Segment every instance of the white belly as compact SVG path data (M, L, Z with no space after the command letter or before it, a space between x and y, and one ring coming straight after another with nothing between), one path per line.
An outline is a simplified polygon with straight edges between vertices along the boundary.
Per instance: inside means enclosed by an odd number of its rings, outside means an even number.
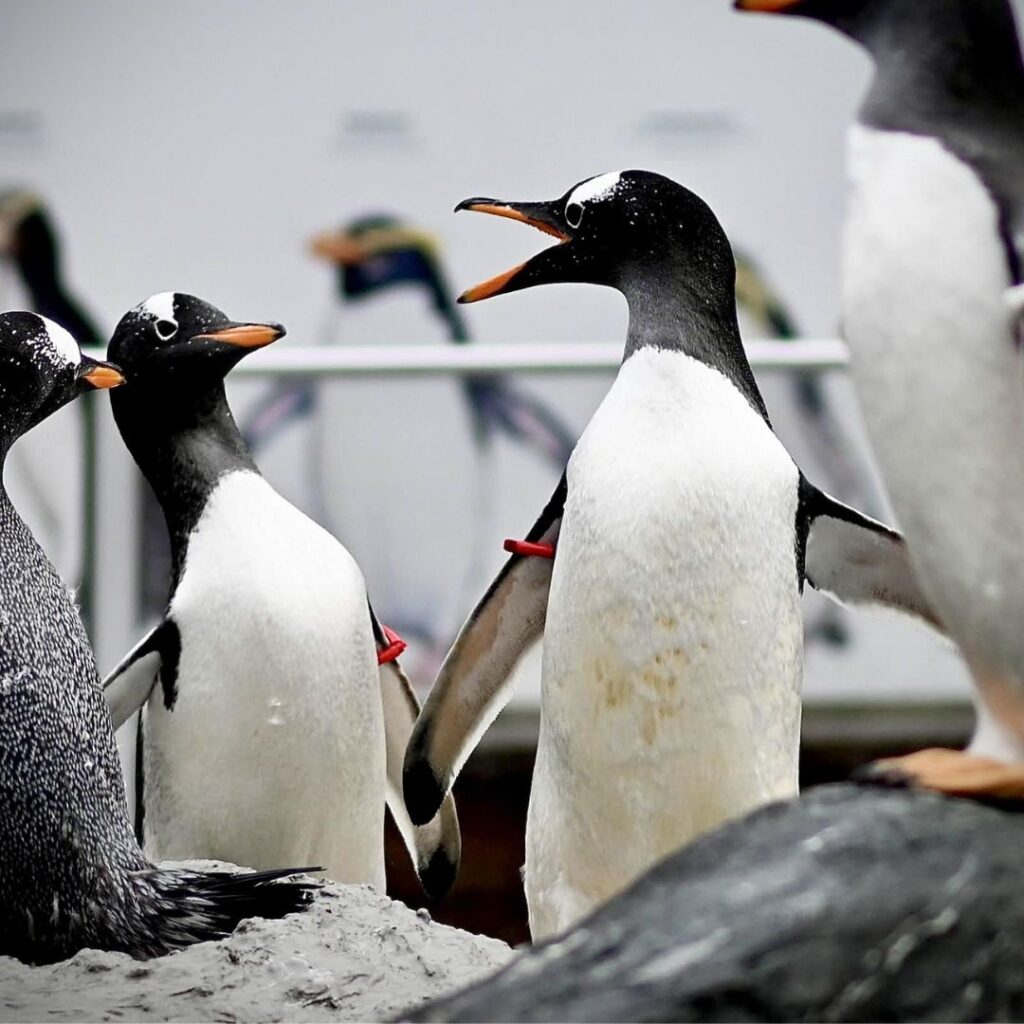
M334 880L384 885L383 836L385 749L377 665L364 582L357 565L341 544L283 499L258 474L232 473L221 480L190 539L184 573L170 607L182 637L177 703L167 712L158 688L148 704L146 726L146 850L153 859L217 858L256 868L321 865Z
M802 636L795 557L797 469L770 430L724 376L683 355L643 349L629 358L570 460L566 503L545 628L541 732L527 827L526 887L534 938L559 930L627 884L663 856L705 831L766 801L797 792Z
M843 315L857 387L874 448L923 588L963 651L988 699L1002 706L1001 717L1016 718L1024 736L1024 711L1019 684L1024 678L1024 472L1024 378L1002 293L1011 284L1004 250L997 237L997 208L976 176L936 140L856 126L849 141L851 194L844 240Z

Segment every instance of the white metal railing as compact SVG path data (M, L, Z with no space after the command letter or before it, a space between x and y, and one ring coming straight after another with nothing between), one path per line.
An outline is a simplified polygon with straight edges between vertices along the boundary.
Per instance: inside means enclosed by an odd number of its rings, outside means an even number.
M321 377L469 375L484 372L571 373L606 372L615 369L621 361L623 346L622 342L595 343L407 344L316 346L285 346L269 348L242 362L232 372L232 377L303 376ZM834 339L790 341L751 341L745 346L753 368L774 371L822 371L846 368L849 359L845 344ZM89 355L103 359L102 351L90 350Z

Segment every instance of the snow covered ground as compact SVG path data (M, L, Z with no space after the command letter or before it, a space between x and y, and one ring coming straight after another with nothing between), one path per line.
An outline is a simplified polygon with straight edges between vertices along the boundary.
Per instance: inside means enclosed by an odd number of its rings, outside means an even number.
M200 944L156 960L137 961L123 954L87 950L60 964L31 968L9 958L0 958L0 1021L355 1021L387 1020L428 999L452 991L495 970L509 960L513 951L504 943L434 923L424 911L415 912L367 886L331 886L322 888L309 910L278 921L244 921L230 937L218 942Z

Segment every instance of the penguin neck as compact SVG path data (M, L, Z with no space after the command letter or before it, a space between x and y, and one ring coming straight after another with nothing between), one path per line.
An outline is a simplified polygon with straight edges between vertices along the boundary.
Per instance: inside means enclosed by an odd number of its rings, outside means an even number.
M950 10L950 17L939 32L928 4L916 2L902 17L883 17L856 35L874 59L875 75L861 110L861 120L867 124L892 130L935 131L944 126L956 129L978 123L979 117L994 119L1020 113L1024 102L1024 69L1013 14L1008 5L980 5L975 9L962 5Z
M38 563L46 560L45 554L14 505L8 493L5 483L0 482L0 553L8 570L31 562ZM6 447L0 456L0 472L3 472L7 451Z
M0 482L0 533L5 539L10 531L13 524L22 524L22 520L15 508L8 493L4 482ZM0 472L5 469L7 450L6 448L0 457Z
M125 388L111 394L114 416L126 444L153 490L164 512L170 537L174 580L179 579L189 535L197 524L209 497L221 477L233 471L259 472L238 429L227 403L223 381L218 381L202 392L188 396L157 394L144 388Z
M737 320L734 286L722 284L717 287L695 288L687 282L693 279L693 273L658 275L647 272L637 275L634 284L621 287L629 307L629 324L623 361L641 349L650 348L680 353L702 362L726 376L770 426L768 414L745 353Z

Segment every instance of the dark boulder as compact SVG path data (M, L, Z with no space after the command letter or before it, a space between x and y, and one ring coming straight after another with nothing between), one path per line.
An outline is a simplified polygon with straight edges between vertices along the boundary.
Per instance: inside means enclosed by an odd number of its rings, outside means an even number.
M698 1021L1024 1020L1024 814L922 792L841 784L810 791L799 800L771 805L711 834L662 862L635 884L568 933L525 952L492 977L421 1008L403 1019L417 1021Z

